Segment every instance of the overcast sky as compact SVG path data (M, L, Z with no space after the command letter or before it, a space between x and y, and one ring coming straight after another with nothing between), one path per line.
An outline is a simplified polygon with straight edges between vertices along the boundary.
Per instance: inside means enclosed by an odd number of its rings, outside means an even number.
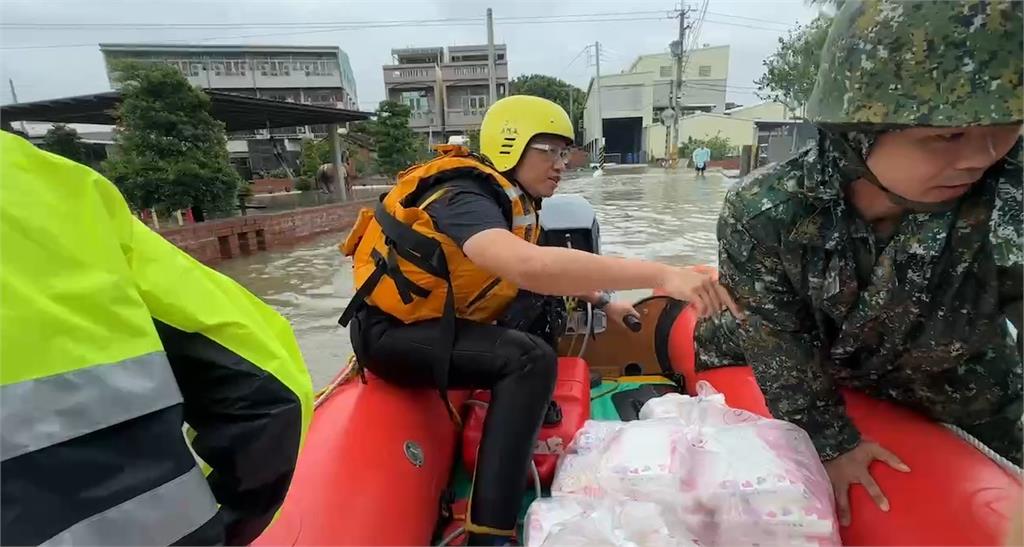
M361 110L372 110L384 95L381 65L391 62L391 48L486 43L485 9L494 7L496 43L507 43L510 76L538 73L560 77L585 89L593 70L592 57L577 54L587 45L599 40L602 45L602 73L620 72L640 54L664 52L677 33L677 21L667 17L678 4L672 0L566 0L560 3L541 0L412 0L353 1L349 0L0 0L1 103L13 102L6 80L12 78L21 102L109 90L98 42L148 42L341 46L348 54L356 77ZM811 20L818 11L801 0L709 0L706 17L699 29L697 44L731 45L727 100L745 104L756 102L753 80L761 74L761 61L775 50L777 38L788 28ZM403 23L401 27L339 30L326 25L370 21L436 21L432 23ZM197 23L231 25L224 28L194 28ZM23 24L45 24L46 28L11 28ZM703 2L692 0L687 5L696 10ZM118 28L95 28L100 25L117 24ZM317 23L321 28L306 28L305 23Z

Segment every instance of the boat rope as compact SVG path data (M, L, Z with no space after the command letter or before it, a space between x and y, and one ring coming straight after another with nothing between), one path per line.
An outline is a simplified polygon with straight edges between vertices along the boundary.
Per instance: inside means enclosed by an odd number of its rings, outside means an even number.
M439 543L437 547L445 547L460 537L465 533L465 528L462 526L460 526L447 536Z
M593 315L594 311L591 302L586 302L586 308L587 326L584 332L583 342L579 351L577 357L582 358L584 355L588 344L588 340L592 334L593 328Z
M318 392L315 397L314 404L314 409L318 408L325 401L333 394L336 388L346 383L358 374L358 365L354 354L349 357L346 365L327 386Z
M1024 470L1006 458L994 451L971 434L959 427L948 423L941 423L958 437L972 446L1008 472L1019 477L1024 477Z

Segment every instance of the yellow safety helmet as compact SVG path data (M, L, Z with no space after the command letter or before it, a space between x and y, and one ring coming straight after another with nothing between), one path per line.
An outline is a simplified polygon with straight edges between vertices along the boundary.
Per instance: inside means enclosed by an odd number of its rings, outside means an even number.
M496 101L487 111L480 129L480 152L489 159L498 171L503 172L510 170L517 164L531 138L540 134L549 134L565 137L571 144L575 137L571 120L563 108L550 100L528 95L514 95Z

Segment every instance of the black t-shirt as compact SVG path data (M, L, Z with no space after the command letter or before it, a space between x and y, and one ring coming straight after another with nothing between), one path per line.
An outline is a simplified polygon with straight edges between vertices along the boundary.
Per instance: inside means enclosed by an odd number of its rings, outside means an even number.
M425 210L432 219L438 231L452 238L461 248L469 238L483 231L495 228L509 230L511 223L512 211L507 199L501 189L490 182L469 178L461 178L444 183L446 191L443 195L429 204Z

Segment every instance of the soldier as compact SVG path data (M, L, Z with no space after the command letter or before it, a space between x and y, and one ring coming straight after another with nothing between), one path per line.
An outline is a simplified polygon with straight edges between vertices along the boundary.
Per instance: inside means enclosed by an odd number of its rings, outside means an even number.
M1022 2L903 2L892 0L848 0L834 19L807 116L820 127L818 142L791 159L751 175L727 196L718 226L721 278L747 312L747 321L738 325L725 316L701 323L697 334L700 368L744 359L750 363L773 415L803 427L811 435L833 483L841 522L849 524L849 485L862 484L884 511L889 504L867 469L876 458L901 471L910 471L893 453L861 436L846 414L839 387L853 388L962 427L997 452L1020 465L1022 400L1021 336L1024 241L1022 234L1021 122L1022 118Z

